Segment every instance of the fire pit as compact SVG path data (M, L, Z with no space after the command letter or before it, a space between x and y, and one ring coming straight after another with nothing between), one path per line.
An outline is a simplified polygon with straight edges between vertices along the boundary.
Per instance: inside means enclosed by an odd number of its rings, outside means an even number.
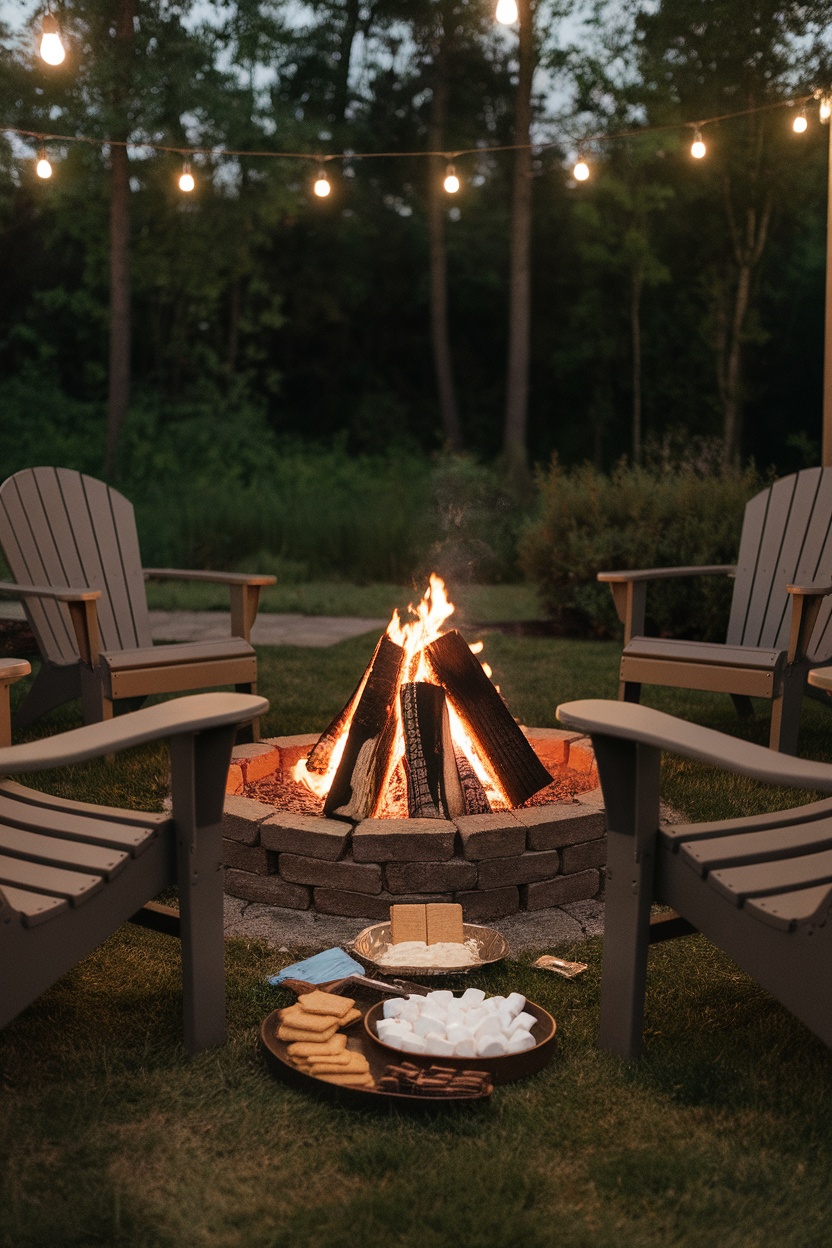
M577 734L553 729L520 729L477 656L483 644L468 645L457 631L443 628L453 610L440 579L433 576L423 601L410 609L415 621L402 624L396 612L360 682L345 706L321 735L272 739L235 749L223 826L227 893L247 900L360 918L387 919L391 903L453 901L462 903L466 921L488 920L524 909L532 910L596 896L606 855L605 828L591 745Z

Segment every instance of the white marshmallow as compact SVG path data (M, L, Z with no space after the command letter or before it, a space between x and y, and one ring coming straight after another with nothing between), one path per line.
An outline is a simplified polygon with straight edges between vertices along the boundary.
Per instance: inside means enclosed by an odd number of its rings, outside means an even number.
M482 1021L475 1031L475 1036L478 1042L482 1042L486 1038L502 1034L502 1030L499 1019L496 1016Z
M391 1046L406 1052L421 1053L426 1053L425 1039L414 1034L413 1035L405 1036L400 1039L397 1038L395 1045Z
M452 991L448 990L435 990L427 993L426 1000L432 1004L437 1005L441 1005L447 1007L454 999L454 995Z
M501 1036L491 1036L479 1041L477 1047L479 1056L486 1058L501 1056L507 1054L507 1041Z
M485 999L486 995L483 990L475 988L467 988L464 992L459 1000L465 1007L480 1006Z
M537 1021L536 1017L526 1012L521 1012L512 1020L511 1029L512 1033L518 1029L522 1029L530 1031Z
M514 1017L504 1004L500 1009L497 1016L500 1022L502 1031L506 1034L510 1032Z
M473 1032L467 1027L460 1024L452 1024L447 1027L446 1036L454 1044L469 1040L473 1040Z
M393 998L385 1001L383 1007L383 1015L385 1019L390 1019L400 1017L402 1007L405 1003L404 998Z
M513 1017L517 1015L524 1009L526 1002L526 997L519 993L515 992L509 995L506 999L506 1006Z
M459 1057L470 1058L475 1057L477 1053L476 1041L472 1038L459 1041L454 1044L454 1055Z
M431 1034L440 1034L444 1036L445 1032L445 1027L442 1021L429 1014L425 1013L418 1017L413 1024L414 1033L425 1037Z
M433 1056L449 1056L453 1055L455 1046L447 1039L437 1033L431 1033L424 1038L425 1052Z
M411 997L408 1000L404 1001L400 1009L399 1017L406 1019L407 1021L414 1022L419 1016L421 1011L419 1006Z
M525 1051L535 1047L536 1042L533 1036L527 1031L522 1029L518 1029L512 1033L507 1042L507 1051L510 1053L517 1053Z
M396 1019L380 1019L376 1025L376 1030L379 1037L383 1039L389 1036L413 1034L413 1030L410 1024L402 1020Z

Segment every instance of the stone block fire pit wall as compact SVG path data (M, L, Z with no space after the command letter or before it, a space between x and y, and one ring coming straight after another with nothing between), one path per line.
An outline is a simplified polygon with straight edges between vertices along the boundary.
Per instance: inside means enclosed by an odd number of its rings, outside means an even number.
M556 729L525 729L526 735L543 764L562 776L574 772L597 783L570 800L493 813L461 816L451 821L431 819L366 819L357 824L279 809L242 795L246 784L293 767L317 741L317 735L277 738L235 748L222 827L227 893L241 899L295 909L381 921L388 920L391 903L454 901L462 904L466 922L487 921L523 910L535 910L597 896L606 856L605 820L589 738Z

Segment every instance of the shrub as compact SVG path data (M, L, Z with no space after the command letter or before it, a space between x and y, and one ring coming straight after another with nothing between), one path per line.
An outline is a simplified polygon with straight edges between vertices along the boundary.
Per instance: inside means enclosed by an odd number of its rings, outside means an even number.
M527 526L521 542L521 564L528 578L536 583L545 609L559 631L566 634L610 637L621 632L608 586L596 582L596 572L658 567L732 563L736 556L745 503L763 484L753 466L744 471L704 472L689 464L665 462L641 470L621 465L608 477L587 464L566 471L554 460L548 470L539 474L540 516ZM724 639L732 584L726 577L705 577L656 582L649 587L647 598L647 632L665 636L694 636L706 641Z

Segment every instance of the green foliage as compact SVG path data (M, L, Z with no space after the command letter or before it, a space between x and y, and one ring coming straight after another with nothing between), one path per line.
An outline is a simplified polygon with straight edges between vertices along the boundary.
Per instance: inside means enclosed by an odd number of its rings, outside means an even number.
M587 464L566 471L555 459L547 471L539 473L540 516L528 525L522 540L521 563L526 575L537 583L546 612L562 632L604 637L616 635L619 627L608 585L597 584L598 571L730 563L735 560L745 504L762 484L753 466L741 472L702 472L691 462L668 460L638 470L621 464L607 477ZM723 578L705 577L657 582L648 589L648 626L651 632L667 636L695 636L705 640L723 639L731 586Z

